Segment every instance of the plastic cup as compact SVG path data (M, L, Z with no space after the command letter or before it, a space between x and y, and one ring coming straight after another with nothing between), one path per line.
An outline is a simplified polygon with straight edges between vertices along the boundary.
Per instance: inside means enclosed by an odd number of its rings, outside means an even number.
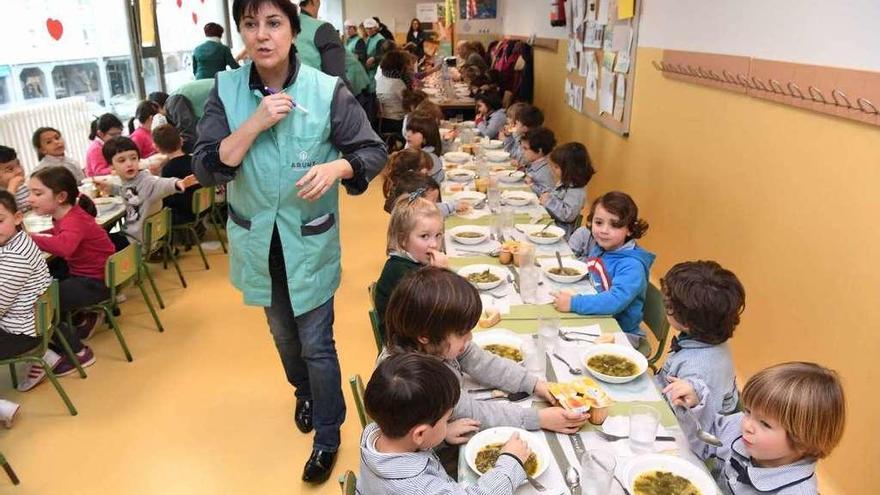
M659 424L659 414L653 407L645 405L633 405L630 414L630 422L629 441L631 450L637 454L654 452L654 445Z

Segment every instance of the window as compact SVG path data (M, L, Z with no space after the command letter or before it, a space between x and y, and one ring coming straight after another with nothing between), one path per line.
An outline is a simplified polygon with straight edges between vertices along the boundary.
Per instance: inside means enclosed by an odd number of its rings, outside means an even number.
M22 70L20 74L20 79L22 87L22 94L25 100L40 98L48 97L46 86L45 76L41 69L33 67L29 67Z
M81 95L85 97L87 101L103 104L98 64L96 62L59 65L52 69L52 78L54 85L55 98L63 98L73 96Z

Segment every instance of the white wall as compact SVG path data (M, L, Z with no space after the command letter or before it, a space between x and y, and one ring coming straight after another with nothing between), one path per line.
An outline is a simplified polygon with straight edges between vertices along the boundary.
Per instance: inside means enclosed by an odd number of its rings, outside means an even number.
M538 37L547 38L556 38L561 39L566 37L566 27L554 27L550 25L551 0L498 0L498 13L501 18L501 34L528 36L534 34Z
M344 17L355 21L359 23L369 17L378 16L394 33L406 33L410 22L415 16L417 3L427 3L426 0L345 0Z
M756 0L714 1L698 0L644 0L638 45L643 46L748 56L783 61L874 70L880 70L880 1L874 0Z

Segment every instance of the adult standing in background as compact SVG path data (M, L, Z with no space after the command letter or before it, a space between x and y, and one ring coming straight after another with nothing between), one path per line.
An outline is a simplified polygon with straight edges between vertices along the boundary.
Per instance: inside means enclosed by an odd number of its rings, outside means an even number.
M384 38L391 41L395 41L394 35L385 24L381 22L380 18L374 16L373 18L376 22L378 24L379 32Z
M365 64L367 57L367 45L363 38L359 36L357 24L352 20L345 20L344 24L345 30L345 46L347 51L355 56L355 57L361 64Z
M299 2L300 8L300 24L301 30L295 41L299 59L305 64L317 69L329 75L346 79L345 50L335 29L331 24L317 19L317 15L320 8L320 0L303 0Z
M192 55L193 72L196 79L213 79L216 73L224 70L228 67L234 69L240 66L233 56L229 47L222 44L221 39L225 29L217 23L207 23L204 27L204 32L207 40L195 48Z
M385 147L367 123L367 117L342 80L303 64L292 46L302 20L290 0L234 0L231 12L251 60L240 69L218 73L198 128L199 138L193 158L193 170L204 186L227 183L230 278L242 293L246 304L264 307L270 330L289 382L295 387L294 423L301 432L315 431L313 449L301 476L305 482L323 482L330 476L340 443L340 427L345 417L339 363L333 335L334 297L340 278L338 187L340 181L350 194L361 194L384 165L387 158Z
M375 77L379 63L382 55L381 50L381 45L385 38L379 32L379 23L373 18L366 18L363 23L364 28L367 34L366 45L366 54L367 58L365 64L368 74L371 79Z
M424 43L426 39L426 34L422 29L419 19L413 17L406 39L406 43L413 43L416 47L416 55L420 61L424 56Z

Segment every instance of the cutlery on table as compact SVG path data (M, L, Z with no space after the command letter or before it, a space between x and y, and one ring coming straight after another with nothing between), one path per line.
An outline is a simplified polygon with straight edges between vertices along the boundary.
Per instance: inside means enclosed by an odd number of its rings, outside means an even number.
M580 342L595 343L596 336L590 339L586 338L572 337L568 335L560 330L558 334L561 339L568 342Z
M564 271L564 268L560 253L558 250L554 252L557 260L559 269L560 269L560 273Z
M581 369L573 367L568 361L555 352L551 355L560 361L567 366L570 373L574 375L580 375L584 373Z
M565 473L564 477L566 484L570 490L572 495L581 495L580 477L577 470L573 466L569 466Z
M498 394L493 393L491 397L475 399L479 401L503 400L507 400L511 402L518 402L523 400L529 397L531 395L527 392L517 392L508 394L501 392Z
M597 429L593 431L605 440L609 442L615 442L621 440L628 439L630 435L623 436L610 434L601 429ZM676 441L675 437L671 436L656 436L654 441Z

